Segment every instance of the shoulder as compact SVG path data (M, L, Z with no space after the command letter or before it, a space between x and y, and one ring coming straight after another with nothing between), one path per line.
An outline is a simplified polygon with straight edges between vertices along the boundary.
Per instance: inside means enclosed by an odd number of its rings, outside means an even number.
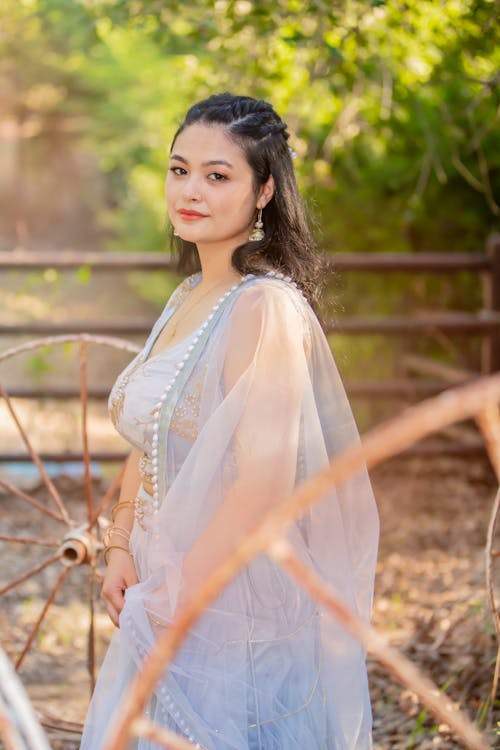
M250 275L248 279L242 283L235 295L235 306L254 306L273 307L287 309L295 309L299 311L305 307L309 307L308 302L296 284L288 277L264 276L256 276Z
M284 335L291 335L295 336L307 329L310 307L307 301L295 284L288 279L265 276L254 276L244 281L236 291L229 309L230 324L241 331L258 330L264 328L273 330L277 332L282 331Z

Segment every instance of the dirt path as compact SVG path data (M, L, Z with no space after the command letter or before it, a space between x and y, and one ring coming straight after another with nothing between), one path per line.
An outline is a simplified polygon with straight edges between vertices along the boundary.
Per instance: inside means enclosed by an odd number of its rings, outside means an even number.
M477 460L462 461L442 458L393 462L372 474L382 521L382 530L373 619L375 627L423 669L476 721L486 713L496 647L484 583L484 542L494 487L493 475L486 462ZM26 660L20 673L36 708L69 720L82 721L89 696L85 661L87 614L84 602L88 588L85 569L73 570L48 616L32 653ZM445 727L438 727L417 702L414 694L395 683L378 664L368 659L374 716L374 740L376 750L460 748L449 736ZM41 606L42 597L59 569L49 569L8 595L0 614L0 624L5 650L13 657ZM54 528L35 511L31 512L10 497L0 495L3 528L18 533L54 534ZM82 484L62 477L57 481L75 517L82 514ZM19 566L19 550L10 544L2 544L2 578L7 579ZM101 659L112 630L102 610L98 614L98 654ZM22 568L41 558L39 547L23 548ZM54 747L76 750L78 742L51 734ZM489 722L493 727L500 717L497 707ZM495 747L495 735L491 732L491 744Z

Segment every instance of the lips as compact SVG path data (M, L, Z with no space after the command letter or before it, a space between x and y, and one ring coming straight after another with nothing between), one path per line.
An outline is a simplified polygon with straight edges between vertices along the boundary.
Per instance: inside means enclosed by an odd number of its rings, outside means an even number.
M191 220L195 219L206 218L206 215L202 214L199 212L191 210L179 210L178 212L180 216L184 219Z

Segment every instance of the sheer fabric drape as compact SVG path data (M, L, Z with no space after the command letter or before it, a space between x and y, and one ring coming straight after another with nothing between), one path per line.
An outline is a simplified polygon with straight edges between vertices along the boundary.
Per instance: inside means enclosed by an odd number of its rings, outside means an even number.
M285 502L299 483L322 468L343 448L360 438L326 339L311 308L295 288L283 280L258 277L246 282L227 299L201 350L195 351L189 377L175 396L177 409L196 403L196 425L190 440L178 434L168 419L160 436L163 497L158 514L149 518L147 532L135 526L131 541L141 582L128 590L118 633L103 666L89 716L85 750L99 748L93 738L105 730L104 715L153 645L157 632L170 624L179 605L188 600L206 576L276 503ZM148 710L153 718L193 739L208 750L365 750L371 747L371 716L363 649L266 555L260 555L225 589L194 628L157 688ZM285 533L296 553L339 591L345 601L367 620L370 616L379 522L368 476L363 470L340 488L330 491ZM136 746L142 750L156 746L142 739ZM112 670L119 680L109 679Z

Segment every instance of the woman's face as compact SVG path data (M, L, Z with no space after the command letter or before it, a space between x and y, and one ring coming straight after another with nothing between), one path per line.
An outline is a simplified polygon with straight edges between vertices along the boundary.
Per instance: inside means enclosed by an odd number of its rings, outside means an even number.
M200 246L216 244L231 249L246 241L254 225L256 208L264 206L270 198L264 186L256 197L253 185L253 174L242 149L227 137L222 127L203 124L192 124L184 129L177 138L173 146L166 181L166 200L170 221L181 238Z

